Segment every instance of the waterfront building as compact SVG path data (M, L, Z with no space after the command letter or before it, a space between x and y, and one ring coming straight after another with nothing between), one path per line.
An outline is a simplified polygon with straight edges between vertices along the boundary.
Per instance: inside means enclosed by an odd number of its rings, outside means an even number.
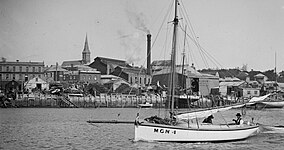
M63 77L62 81L64 82L71 83L82 83L86 84L91 83L101 83L101 75L100 71L99 71L88 66L83 65L79 65L75 66L72 65L71 67L66 67L63 69L69 70L64 72L63 73Z
M33 92L31 91L35 90L47 90L49 89L49 85L46 81L39 77L35 77L31 79L30 80L25 82L24 85L25 91Z
M102 75L114 75L118 77L120 77L126 81L131 85L137 87L144 87L150 84L151 82L151 75L150 75L146 73L146 69L141 67L134 67L125 62L127 61L101 57L96 57L93 62L89 65L90 67L95 68L100 71Z
M268 79L268 77L261 73L258 73L260 74L256 74L254 77L256 82L257 80L260 84L264 84Z
M64 73L65 72L69 71L65 69L60 66L56 65L51 65L50 67L46 68L46 70L44 71L45 77L45 79L48 83L61 82L63 81L63 77Z
M112 73L115 69L117 66L126 67L131 67L130 65L125 62L127 61L121 60L108 58L102 57L96 57L93 62L88 65L92 68L94 68L101 72L102 75L108 75Z
M111 74L116 76L120 77L136 87L142 87L149 86L151 83L151 79L152 79L151 75L147 74L147 70L145 68L135 67L125 67L117 66Z
M4 88L10 81L14 81L17 82L17 90L19 91L23 90L23 83L35 77L39 77L40 78L44 77L44 72L43 72L45 65L44 67L44 62L31 62L33 61L26 62L22 62L18 60L16 61L10 61L2 60L0 63L0 88L2 89L9 90Z

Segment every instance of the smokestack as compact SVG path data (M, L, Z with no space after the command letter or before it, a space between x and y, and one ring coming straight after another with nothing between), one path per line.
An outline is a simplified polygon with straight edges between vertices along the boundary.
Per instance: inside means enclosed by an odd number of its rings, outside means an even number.
M147 34L147 74L150 75L151 75L152 71L151 73L151 34Z

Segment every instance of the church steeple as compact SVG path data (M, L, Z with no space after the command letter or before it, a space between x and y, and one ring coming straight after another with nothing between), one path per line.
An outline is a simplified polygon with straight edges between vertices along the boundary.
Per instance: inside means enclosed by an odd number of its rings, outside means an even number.
M84 48L82 54L82 60L84 64L89 63L90 63L90 52L88 44L87 33L86 35Z

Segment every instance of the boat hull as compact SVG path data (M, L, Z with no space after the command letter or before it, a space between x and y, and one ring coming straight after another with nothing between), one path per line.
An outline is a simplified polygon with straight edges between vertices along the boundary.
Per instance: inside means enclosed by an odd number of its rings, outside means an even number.
M271 101L269 102L260 102L249 104L248 103L247 107L254 108L260 108L258 109L263 108L283 108L284 106L284 101L277 101L273 102L275 101Z
M139 104L139 107L144 108L150 108L154 105L152 104Z
M264 105L264 107L269 108L283 108L284 106L284 101L280 101L278 102L261 102L260 104Z
M226 125L222 125L222 127L220 128L216 126L217 127L207 127L196 129L198 128L190 128L175 126L147 123L141 123L135 125L135 136L134 141L149 141L172 142L211 142L232 141L245 139L257 132L258 128L259 127L255 125L253 126L241 127L237 127L231 128Z

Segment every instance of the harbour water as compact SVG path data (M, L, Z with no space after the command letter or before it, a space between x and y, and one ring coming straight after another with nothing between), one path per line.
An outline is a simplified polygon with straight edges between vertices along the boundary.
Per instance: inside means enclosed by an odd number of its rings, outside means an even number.
M284 132L278 131L261 132L257 135L244 140L231 142L217 143L178 143L156 142L133 142L134 134L134 126L131 124L90 124L85 121L99 119L114 120L134 120L138 111L140 112L140 117L143 118L154 114L163 116L165 111L158 109L148 109L128 108L10 108L6 109L0 109L0 149L68 149L156 149L194 149L198 150L205 149L214 149L218 150L227 149L252 149L265 150L270 149L277 150L284 149ZM284 109L266 109L262 110L246 110L247 117L244 119L250 119L253 115L256 122L268 125L284 125ZM229 122L234 118L236 113L242 110L231 110L229 111L215 114L214 122L221 122L225 120Z

